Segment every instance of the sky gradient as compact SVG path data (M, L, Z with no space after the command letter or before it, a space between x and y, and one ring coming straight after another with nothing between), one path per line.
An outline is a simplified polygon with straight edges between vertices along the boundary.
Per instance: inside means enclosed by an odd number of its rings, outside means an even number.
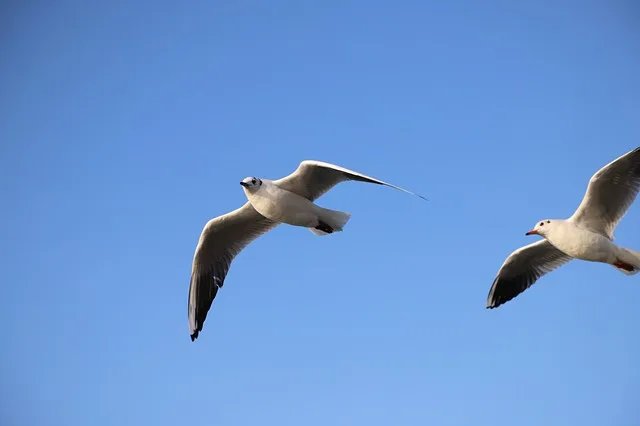
M0 424L6 425L308 425L362 425L631 426L640 422L640 275L629 277L606 265L574 261L539 280L532 288L496 310L485 310L486 296L499 267L510 252L539 238L523 236L540 219L569 217L581 201L589 178L603 165L640 145L640 7L632 1L444 2L325 1L95 2L62 0L57 2L9 1L0 5L0 171L3 277L0 293ZM247 200L237 182L249 175L275 179L292 172L304 158L332 162L422 193L428 202L392 189L358 183L343 183L317 201L319 205L353 213L344 232L320 238L301 228L282 226L258 239L236 258L196 343L188 339L187 296L193 252L205 221L238 207ZM616 243L640 251L640 201L636 201L616 231Z

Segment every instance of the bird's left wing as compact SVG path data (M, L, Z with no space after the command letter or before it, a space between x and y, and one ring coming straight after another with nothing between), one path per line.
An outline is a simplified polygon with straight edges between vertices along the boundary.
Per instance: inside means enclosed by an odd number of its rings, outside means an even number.
M593 175L589 182L586 192L580 205L570 219L582 226L599 233L613 240L615 228L635 199L640 189L640 146L634 150L623 155L605 166Z
M302 196L312 201L318 198L328 191L334 186L341 182L348 181L357 181L377 184L391 187L396 189L419 197L426 200L423 196L412 192L405 189L357 172L339 166L324 162L313 160L304 160L293 173L273 182L279 187Z

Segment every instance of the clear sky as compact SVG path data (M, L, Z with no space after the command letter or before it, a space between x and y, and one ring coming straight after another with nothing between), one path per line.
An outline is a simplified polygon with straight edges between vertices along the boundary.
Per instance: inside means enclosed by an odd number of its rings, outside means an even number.
M4 425L361 425L632 426L640 420L640 276L629 277L606 265L575 261L542 278L532 288L496 310L485 310L486 293L509 252L538 238L523 235L540 219L569 217L580 202L590 176L606 163L640 145L640 7L632 1L326 1L98 2L66 1L4 1L0 7L0 156L2 285L0 292L0 422ZM257 240L236 258L196 343L189 340L187 298L192 256L204 223L246 202L238 181L249 175L275 179L291 172L304 159L328 160L424 194L430 202L385 187L344 182L317 202L323 206L353 213L343 233L318 238L306 229L282 226ZM616 232L617 243L640 251L640 200L634 204Z

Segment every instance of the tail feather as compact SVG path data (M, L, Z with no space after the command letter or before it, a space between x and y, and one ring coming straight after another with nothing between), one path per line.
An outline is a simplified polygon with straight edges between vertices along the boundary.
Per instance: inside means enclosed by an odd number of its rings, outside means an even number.
M343 228L349 220L352 214L340 211L325 209L321 218L323 221L333 228L334 231L338 232L343 230Z
M327 225L330 229L325 230L317 228L310 228L308 229L316 235L321 236L328 235L334 232L338 232L342 231L345 225L349 220L352 214L345 212L327 209L322 209L319 219L323 224L326 229Z
M620 248L620 249L617 255L617 259L613 266L618 270L622 272L627 275L634 275L640 272L640 252L629 249L624 248Z
M321 236L329 235L329 233L328 233L316 228L308 228L310 231L316 235Z

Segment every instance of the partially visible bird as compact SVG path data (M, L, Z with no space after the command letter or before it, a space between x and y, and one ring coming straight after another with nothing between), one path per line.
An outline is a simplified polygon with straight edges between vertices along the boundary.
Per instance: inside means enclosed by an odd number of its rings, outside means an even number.
M312 202L342 181L358 181L388 186L417 196L426 200L422 196L382 181L336 165L312 160L304 160L292 174L274 181L255 177L248 177L240 182L248 200L242 207L211 220L204 227L194 254L188 300L188 318L191 340L194 341L202 330L207 314L218 291L223 285L232 261L241 250L258 237L282 223L307 228L315 234L321 236L341 231L350 218L350 213L323 208Z
M627 275L633 275L640 271L640 253L614 244L614 231L618 224L634 201L640 189L640 146L609 163L592 176L583 199L575 213L569 219L546 219L539 222L525 235L541 235L544 239L518 249L509 255L496 276L489 292L486 304L486 308L495 308L511 300L533 285L540 277L575 259L609 264Z

